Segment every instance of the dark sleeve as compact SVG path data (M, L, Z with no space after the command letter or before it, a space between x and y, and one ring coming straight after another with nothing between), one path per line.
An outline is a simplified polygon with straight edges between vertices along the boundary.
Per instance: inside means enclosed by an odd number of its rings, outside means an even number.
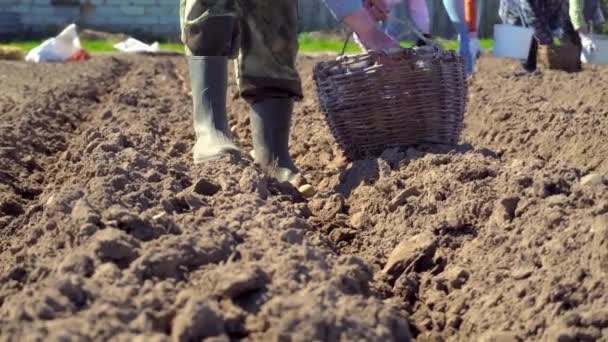
M348 16L352 14L363 7L361 0L323 0L326 5L338 20L342 20L343 18Z
M550 0L521 0L520 2L525 15L526 24L535 29L535 36L540 44L547 45L552 44L553 40L549 19L545 10L544 1L552 1Z

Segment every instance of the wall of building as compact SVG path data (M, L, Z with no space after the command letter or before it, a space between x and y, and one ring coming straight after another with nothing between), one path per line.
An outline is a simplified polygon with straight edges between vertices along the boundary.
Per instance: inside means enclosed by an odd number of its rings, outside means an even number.
M141 36L162 37L166 39L177 40L179 36L179 0L0 0L0 14L5 13L20 14L23 32L38 35L43 35L56 32L61 28L72 22L76 23L82 28L90 28L113 32L121 32ZM336 27L337 23L323 4L322 0L300 0L300 31L312 31ZM453 37L453 29L442 4L442 0L427 0L432 18L433 32L442 37ZM483 10L484 16L480 30L483 35L488 36L492 34L492 26L497 19L498 0L483 0L485 5Z
M24 31L35 34L43 34L55 31L70 23L76 23L81 27L100 29L106 31L169 37L177 38L179 33L178 1L174 0L83 0L79 1L67 0L0 0L3 7L0 11L19 12Z

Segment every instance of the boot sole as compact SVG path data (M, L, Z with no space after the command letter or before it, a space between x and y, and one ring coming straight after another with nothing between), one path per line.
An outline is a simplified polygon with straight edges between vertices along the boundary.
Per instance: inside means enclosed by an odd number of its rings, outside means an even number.
M195 157L194 160L194 164L200 164L206 162L218 160L228 156L229 157L237 159L240 159L242 153L238 150L232 149L226 149L214 155L206 157Z

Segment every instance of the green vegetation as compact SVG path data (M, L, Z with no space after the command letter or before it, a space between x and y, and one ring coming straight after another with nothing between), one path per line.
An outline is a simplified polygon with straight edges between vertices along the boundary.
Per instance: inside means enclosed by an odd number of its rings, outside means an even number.
M105 52L117 51L113 48L114 42L102 40L83 40L82 43L83 47L86 51L94 53ZM12 46L17 47L25 51L28 51L32 49L42 43L42 40L32 40L28 41L7 42L1 45ZM184 47L180 44L174 43L161 43L160 45L161 49L171 51L177 51L182 52Z
M300 52L310 53L319 52L334 52L338 53L341 52L344 46L344 40L330 39L321 38L313 37L308 34L301 34L299 37L299 48ZM346 51L348 53L356 53L361 51L358 45L350 39L347 46Z
M313 37L307 34L303 34L299 36L300 50L302 52L332 52L337 53L342 51L344 44L344 40L328 39ZM458 41L454 40L437 39L441 46L447 49L458 49ZM356 44L350 39L346 49L346 53L356 53L361 51L357 44ZM493 39L481 39L480 42L483 49L491 49L493 46ZM410 41L405 41L400 43L404 47L411 47L414 43Z
M299 40L300 52L309 53L327 52L328 53L338 53L342 51L344 45L344 41L333 38L321 38L315 37L309 34L301 34ZM101 40L84 40L82 43L85 50L94 53L116 51L113 47L113 42ZM19 41L0 44L17 47L25 51L29 51L41 43L41 40L34 40L30 41ZM162 50L182 52L184 47L178 43L159 43ZM445 48L450 49L457 49L458 45L458 41L439 39L439 43ZM360 52L359 47L351 39L348 44L346 50L347 53L355 53ZM488 49L492 47L493 43L492 39L482 39L481 44L484 49ZM413 42L401 42L404 47L411 46Z

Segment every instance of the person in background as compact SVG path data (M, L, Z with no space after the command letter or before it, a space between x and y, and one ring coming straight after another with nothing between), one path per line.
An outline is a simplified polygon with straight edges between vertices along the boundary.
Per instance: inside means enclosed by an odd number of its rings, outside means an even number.
M459 51L464 60L465 68L465 72L470 75L473 71L475 62L470 48L469 31L466 21L464 4L464 0L443 0L443 4L454 27L459 37Z
M407 11L417 29L422 36L417 39L414 46L422 46L427 45L427 40L432 39L429 12L426 0L387 0L387 4L389 7L389 17L384 25L385 32L394 38L399 39L403 33L407 31L406 22L397 19L405 10L403 5L407 5Z
M534 29L534 37L531 43L529 54L527 59L522 65L525 71L529 73L536 71L537 67L537 57L539 45L548 46L554 46L554 32L562 31L562 41L567 42L574 45L580 49L582 49L581 39L578 33L569 17L567 8L569 7L575 11L579 11L580 0L501 0L499 11L499 15L504 23L513 25L531 27Z
M592 29L593 25L598 25L603 24L605 20L601 8L599 0L577 0L571 2L569 5L569 16L572 22L573 27L579 34L581 40L582 48L590 52L594 51L596 48L591 38Z
M464 60L465 72L470 75L473 71L474 63L469 41L469 31L466 23L465 16L464 0L443 0L444 6L453 25L459 37L459 51ZM425 40L431 38L429 14L428 9L424 0L385 0L389 10L394 12L397 5L407 1L410 8L410 14L413 20L425 39L420 39L416 45L425 45ZM389 34L394 37L398 37L406 29L401 25L401 21L393 15L388 15L388 19L385 24L388 29Z
M472 56L476 59L480 58L483 52L479 39L478 34L478 29L480 21L482 9L483 0L465 0L465 16L467 24L469 31L469 46Z

